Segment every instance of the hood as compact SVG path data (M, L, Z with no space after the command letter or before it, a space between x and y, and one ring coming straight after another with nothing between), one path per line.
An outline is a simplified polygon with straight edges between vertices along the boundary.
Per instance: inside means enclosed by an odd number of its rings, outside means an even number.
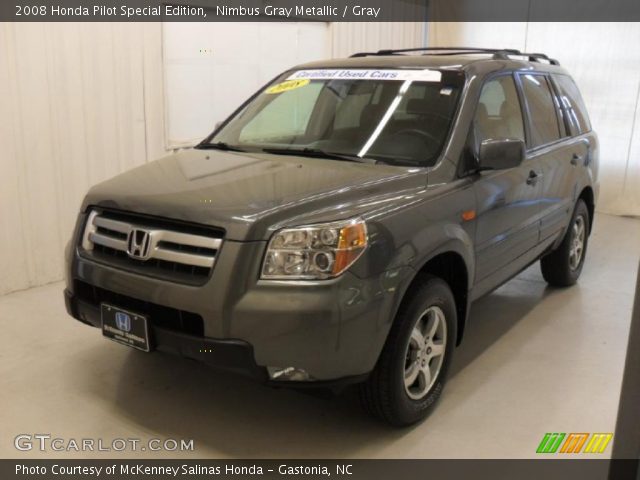
M426 185L426 170L422 168L397 167L301 157L191 149L177 153L134 169L93 187L84 199L83 210L92 205L193 222L223 228L229 240L260 240L268 238L273 230L284 227L324 221L333 221L359 215L397 201L409 192L424 189Z

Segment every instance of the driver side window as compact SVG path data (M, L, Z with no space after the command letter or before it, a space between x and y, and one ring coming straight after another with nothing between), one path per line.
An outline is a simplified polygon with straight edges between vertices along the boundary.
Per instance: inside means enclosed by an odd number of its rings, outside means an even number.
M514 80L511 75L504 75L489 81L483 86L474 119L475 141L476 153L479 146L484 140L495 139L516 139L525 141L523 120L521 107Z

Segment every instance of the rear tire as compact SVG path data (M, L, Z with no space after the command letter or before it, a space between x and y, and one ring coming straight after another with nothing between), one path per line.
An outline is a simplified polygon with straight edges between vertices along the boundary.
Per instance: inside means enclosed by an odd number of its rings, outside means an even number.
M400 308L393 324L377 365L367 381L361 387L361 399L365 410L392 425L399 427L411 425L423 419L431 413L444 388L457 337L457 320L455 300L450 288L442 279L426 274L419 284L410 292Z
M560 246L555 250L540 260L542 276L550 285L558 287L566 287L574 285L577 281L581 273L586 255L590 226L590 217L588 209L584 201L580 198L576 204L571 221Z

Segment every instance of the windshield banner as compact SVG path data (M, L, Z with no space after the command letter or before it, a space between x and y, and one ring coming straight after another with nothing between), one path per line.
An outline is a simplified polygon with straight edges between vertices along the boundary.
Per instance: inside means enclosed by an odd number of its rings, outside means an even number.
M286 79L289 80L307 79L312 80L379 80L412 81L441 82L441 72L435 70L423 69L419 70L403 69L390 70L370 69L322 69L320 70L300 70L295 72Z

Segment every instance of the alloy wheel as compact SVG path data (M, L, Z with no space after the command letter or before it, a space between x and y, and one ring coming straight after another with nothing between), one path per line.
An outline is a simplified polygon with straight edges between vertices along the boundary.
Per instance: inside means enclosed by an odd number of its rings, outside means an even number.
M572 270L576 270L580 265L583 255L586 236L585 220L583 216L577 216L572 227L572 237L569 252L569 263Z
M431 306L422 313L418 318L411 333L405 357L404 380L405 391L412 400L419 400L427 394L437 379L444 361L447 337L447 331L445 315L441 308L437 306Z

